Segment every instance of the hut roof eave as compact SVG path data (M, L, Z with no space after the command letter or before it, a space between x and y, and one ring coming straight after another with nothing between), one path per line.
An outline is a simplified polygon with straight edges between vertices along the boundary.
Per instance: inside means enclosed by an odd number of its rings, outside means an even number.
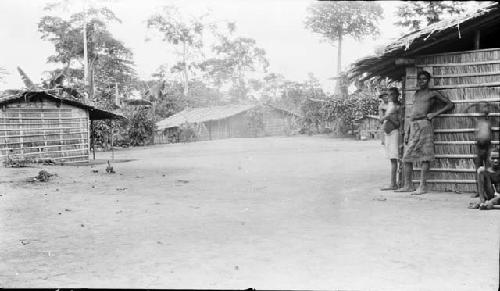
M89 114L89 119L93 120L116 119L126 119L123 115L111 112L106 110L100 109L88 104L82 102L75 98L63 97L54 95L54 90L38 91L25 91L19 90L13 94L4 96L0 96L0 105L12 103L18 101L26 100L33 97L42 95L42 96L57 102L59 102L77 107L88 110Z
M157 127L157 130L163 130L167 128L171 128L178 127L185 123L201 123L209 121L222 120L227 118L247 111L257 106L256 104L242 104L238 105L227 105L217 106L198 108L187 109L173 115L167 118L156 123Z
M496 3L479 9L475 12L450 19L443 20L428 26L420 30L407 34L386 46L382 54L364 57L353 63L348 71L349 78L353 78L365 75L362 79L368 79L372 77L384 77L397 81L401 80L404 75L404 67L395 67L395 61L397 58L412 57L426 49L442 46L448 41L460 38L460 31L462 35L482 27L493 27L500 24L500 4Z

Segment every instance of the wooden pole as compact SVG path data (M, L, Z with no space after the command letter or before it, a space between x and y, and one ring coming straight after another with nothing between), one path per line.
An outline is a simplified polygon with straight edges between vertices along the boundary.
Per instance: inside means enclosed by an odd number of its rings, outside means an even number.
M112 161L114 161L114 150L113 143L114 139L113 128L113 124L111 120L111 127L110 125L111 131L111 147L112 157Z
M93 160L95 160L95 142L93 132L93 120L90 120L90 138L91 146L93 154Z
M339 29L338 50L338 61L337 72L337 76L341 77L340 76L341 70L341 57L342 39L342 29ZM340 79L339 80L336 82L340 82Z
M401 97L400 118L400 125L398 137L398 146L399 144L398 153L398 170L397 183L399 188L403 187L404 168L402 160L403 155L404 151L404 135L405 123L404 125L405 117L405 107L406 91L405 93L406 85L406 80L407 79L403 78L402 83Z
M87 100L89 92L89 71L88 64L89 66L88 59L87 36L87 25L86 12L87 14L86 8L87 10L86 4L86 0L84 3L83 24L83 28L84 56L84 94L84 102L85 102L89 101Z

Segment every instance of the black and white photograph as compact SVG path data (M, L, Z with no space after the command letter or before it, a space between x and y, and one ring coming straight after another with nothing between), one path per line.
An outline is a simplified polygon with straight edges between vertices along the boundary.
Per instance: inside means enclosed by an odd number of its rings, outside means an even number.
M0 13L0 288L65 288L249 290L447 290L459 291L500 290L500 3L493 1L349 1L267 0L1 0Z

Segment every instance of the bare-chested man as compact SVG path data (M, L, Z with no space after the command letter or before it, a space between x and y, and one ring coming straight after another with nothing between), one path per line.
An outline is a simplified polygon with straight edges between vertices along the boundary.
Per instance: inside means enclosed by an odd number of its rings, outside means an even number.
M432 119L440 114L449 110L453 109L454 105L450 100L442 95L438 92L429 88L430 75L427 71L422 71L417 74L417 84L419 88L416 92L414 98L413 111L409 118L410 123L407 131L405 135L405 143L406 145L403 157L403 161L405 166L404 187L395 191L400 192L413 192L412 195L419 195L427 193L427 174L429 170L430 163L434 158L434 147ZM415 191L412 180L413 172L413 162L421 162L421 175L419 188ZM447 104L434 113L429 113L436 101L440 101Z

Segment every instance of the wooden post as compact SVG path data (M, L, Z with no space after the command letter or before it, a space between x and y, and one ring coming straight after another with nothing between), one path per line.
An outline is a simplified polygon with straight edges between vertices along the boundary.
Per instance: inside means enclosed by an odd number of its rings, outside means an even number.
M90 133L89 132L90 136L90 142L93 154L93 160L95 160L95 144L93 132L93 121L94 120L90 119L90 127L89 125L90 131L89 129Z
M113 131L113 124L111 120L111 127L110 125L111 133L111 147L112 157L112 161L114 161L114 153L113 140L114 136Z
M480 48L480 30L476 30L474 33L474 48L475 50L479 50Z
M340 76L341 70L341 57L342 39L342 33L343 33L342 29L339 29L338 34L338 61L337 72L337 76L341 77ZM341 81L340 79L336 82L340 82Z
M397 182L398 188L403 188L403 177L404 177L403 173L404 169L402 159L404 152L404 140L405 118L405 100L406 94L405 90L406 86L406 80L407 79L403 78L402 83L401 97L400 118L400 123L398 141L398 159Z
M89 66L88 59L87 28L87 12L86 1L84 2L83 23L83 29L84 59L84 91L85 93L89 94ZM88 100L88 95L83 94L84 98L84 102L85 104Z

